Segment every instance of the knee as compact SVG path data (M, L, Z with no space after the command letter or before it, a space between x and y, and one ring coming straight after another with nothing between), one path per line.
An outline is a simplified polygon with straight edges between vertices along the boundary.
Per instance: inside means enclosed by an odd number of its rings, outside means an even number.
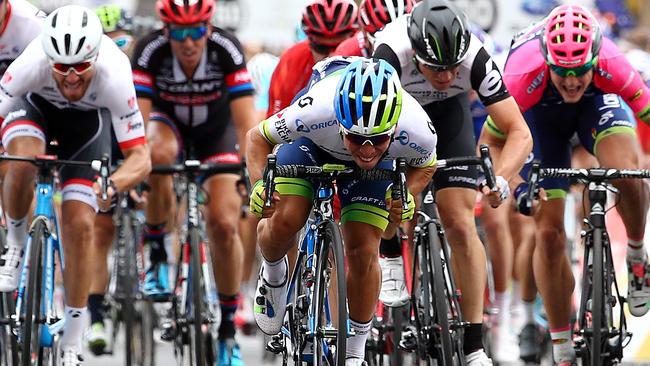
M289 242L293 242L302 225L296 222L296 219L290 217L285 215L280 215L276 212L271 218L263 220L258 227L258 242L263 245L279 248L285 248Z
M366 277L378 264L378 252L375 246L369 245L358 245L353 247L349 246L346 249L346 258L348 262L348 269L353 278Z
M467 220L457 219L452 219L449 224L445 223L445 232L450 245L455 255L461 256L468 256L475 248L473 247L482 245L481 244L478 238L474 222L467 222Z
M225 215L222 214L218 215L207 215L206 220L207 229L211 235L213 242L221 247L227 243L232 243L232 239L237 233L238 229L237 220L230 217L227 217L233 215Z
M151 145L150 149L151 161L153 165L157 165L170 164L174 163L178 154L175 142L171 141L170 142L158 140Z
M68 242L74 241L79 245L84 245L91 242L94 231L94 214L83 214L79 214L74 217L64 219L63 226L64 224L64 231L68 234L64 241Z
M539 245L536 245L536 249L546 258L551 259L559 258L565 256L566 237L564 229L562 226L545 225L539 225L537 236Z

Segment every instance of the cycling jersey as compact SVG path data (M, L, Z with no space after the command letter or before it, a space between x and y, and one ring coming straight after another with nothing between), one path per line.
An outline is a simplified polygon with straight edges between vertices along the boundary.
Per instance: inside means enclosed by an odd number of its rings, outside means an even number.
M304 40L287 49L282 55L278 64L273 73L269 90L269 108L267 112L267 117L270 117L291 104L294 97L300 90L306 86L312 72L312 68L315 63L309 44L309 40Z
M153 32L138 42L135 48L133 58L133 77L138 98L147 98L152 100L154 108L168 115L183 127L192 128L208 123L211 127L208 133L218 136L225 131L227 125L230 121L230 101L236 98L253 95L254 91L246 64L242 47L236 37L227 31L213 27L199 64L192 77L188 78L183 71L178 61L173 55L170 42L161 29Z
M406 14L387 24L385 28L375 34L375 50L373 57L380 58L390 62L400 74L400 78L403 88L411 94L422 105L440 101L474 89L478 94L481 101L485 106L498 102L510 96L502 80L501 72L491 57L484 48L481 42L476 36L472 35L467 53L459 68L453 84L447 90L436 90L425 78L418 69L414 59L415 52L412 48L408 33L408 18L411 14Z
M269 54L260 53L252 57L248 62L248 69L251 75L251 80L253 84L255 92L255 109L258 111L267 111L269 106L269 91L272 75L279 60L277 57Z
M549 79L549 67L546 63L540 49L540 43L543 31L542 26L536 26L513 42L504 72L504 80L523 112L537 104L551 104L562 103L562 98ZM593 81L585 91L585 96L611 93L619 95L632 109L640 119L650 123L650 91L638 73L630 64L612 41L603 37L601 48L598 55L598 61L593 73Z
M24 0L7 0L7 10L4 19L3 27L0 31L0 76L3 74L11 62L21 54L30 42L40 34L42 25L45 15L44 13L31 4Z
M633 49L626 52L625 56L630 63L639 73L646 84L646 85L650 86L650 53L644 51L639 49ZM637 123L637 132L642 149L646 154L650 152L650 127L644 123Z
M334 108L334 95L339 78L338 73L329 75L317 82L299 99L288 107L260 123L259 128L263 136L272 144L288 143L302 137L307 137L323 150L335 158L344 161L353 161L352 157L344 146ZM401 114L398 121L394 139L389 148L384 159L406 158L408 165L415 167L425 167L432 166L436 161L436 147L437 137L431 121L417 101L407 93L403 93ZM320 66L316 65L314 69L318 70Z
M366 38L364 32L358 31L351 37L343 41L335 50L333 54L335 55L348 56L358 56L369 57L370 55L369 51L366 47L365 38Z

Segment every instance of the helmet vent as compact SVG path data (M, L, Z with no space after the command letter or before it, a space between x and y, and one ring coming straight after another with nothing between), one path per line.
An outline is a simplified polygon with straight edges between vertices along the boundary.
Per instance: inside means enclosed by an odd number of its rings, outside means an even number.
M82 48L83 44L84 45L86 37L82 37L79 42L77 49L76 48L75 54L79 53L79 52Z
M66 33L64 37L64 44L66 56L70 54L71 40L71 35L68 33Z
M88 16L87 12L85 12L83 13L82 22L82 27L86 27L88 20Z
M55 38L54 37L50 37L52 44L56 52L60 54L60 51L58 47L58 44Z
M58 17L58 13L54 14L54 15L52 19L52 24L51 24L53 28L56 28L57 19Z

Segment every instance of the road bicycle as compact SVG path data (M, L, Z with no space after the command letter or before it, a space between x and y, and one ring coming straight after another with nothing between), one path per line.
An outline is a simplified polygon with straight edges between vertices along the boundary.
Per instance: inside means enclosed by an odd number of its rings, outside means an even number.
M242 164L224 164L202 163L197 160L186 160L185 163L153 167L152 174L175 174L181 177L185 190L186 215L181 234L181 244L172 299L170 332L174 347L174 354L179 365L188 364L202 366L216 364L217 355L216 341L221 312L216 298L216 287L204 235L204 222L199 205L202 200L200 196L201 188L197 180L201 175L225 173L239 174Z
M14 352L20 356L19 364L23 366L40 365L56 365L58 338L64 326L64 318L60 312L61 304L56 304L54 295L56 266L57 260L60 265L59 273L62 275L65 263L60 238L58 213L54 205L53 195L55 188L55 172L58 167L65 166L90 167L99 172L104 179L108 179L108 158L104 157L100 160L84 161L58 160L54 155L39 155L33 158L5 155L1 155L0 160L20 161L31 163L38 168L36 187L36 206L29 232L29 237L25 249L26 257L16 295L15 311L10 320L16 339ZM106 194L105 187L102 194Z
M417 212L418 224L415 229L414 248L415 255L413 260L412 271L413 284L410 290L412 321L403 334L399 346L406 351L415 352L417 358L431 366L435 360L440 365L466 365L463 350L463 333L469 322L463 320L459 303L461 292L456 286L452 271L450 253L443 226L440 221L435 203L434 186L431 182L424 193L422 208ZM474 165L480 165L483 169L487 186L495 190L495 177L488 147L483 144L480 148L480 156L459 157L439 160L437 166L441 168Z
M276 354L282 354L282 365L288 365L291 360L294 365L311 364L315 366L336 365L341 366L345 365L346 349L346 341L349 334L347 295L345 277L343 245L340 229L333 216L332 202L334 195L334 180L339 179L355 179L363 181L389 180L393 182L392 199L399 199L406 196L405 189L405 175L406 165L403 159L398 159L395 170L375 169L365 171L358 168L353 168L338 164L326 164L322 166L276 165L276 156L271 154L268 158L264 181L266 192L275 192L275 177L311 179L318 182L311 216L306 225L300 242L297 260L289 280L285 321L279 334L273 336L266 349ZM272 195L268 195L265 204L270 207Z
M605 213L612 208L607 208L608 192L618 193L617 189L610 185L609 181L617 179L639 179L650 178L650 170L622 170L606 168L577 169L563 168L540 168L539 163L534 163L531 168L526 206L532 208L532 201L540 180L546 177L569 178L577 179L587 182L590 210L588 217L584 219L581 235L584 244L583 267L579 310L577 318L578 332L574 338L576 351L584 365L592 365L596 366L618 364L623 359L623 349L630 341L632 333L628 331L623 305L627 301L619 290L616 279L609 236L607 230Z

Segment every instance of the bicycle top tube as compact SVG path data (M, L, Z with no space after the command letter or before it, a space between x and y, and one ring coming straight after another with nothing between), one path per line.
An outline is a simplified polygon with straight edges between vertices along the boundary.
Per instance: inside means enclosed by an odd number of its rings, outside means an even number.
M227 173L240 174L242 167L241 163L232 164L234 163L223 164L217 163L202 163L197 160L187 160L184 162L179 164L163 165L156 165L152 167L152 174L194 174L205 173L212 174Z

